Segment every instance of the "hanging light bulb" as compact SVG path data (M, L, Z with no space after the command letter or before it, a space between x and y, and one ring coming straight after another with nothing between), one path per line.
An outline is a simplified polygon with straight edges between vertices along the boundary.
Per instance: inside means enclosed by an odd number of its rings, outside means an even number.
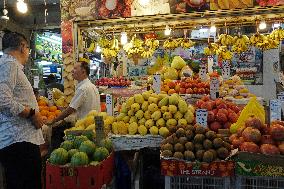
M96 51L98 53L102 52L101 51L101 47L98 45L97 44Z
M279 28L280 27L280 23L278 22L279 23L274 23L273 26L273 28Z
M215 25L213 23L210 28L210 32L213 33L215 33L217 29Z
M259 25L259 29L262 30L266 28L267 26L266 27L266 22L265 21L261 21Z
M125 32L121 32L121 37L120 41L121 39L121 44L124 45L128 42L127 33Z
M171 35L171 29L167 24L164 32L164 34L167 36Z
M28 10L27 4L23 1L25 0L18 0L16 6L17 4L17 8L19 12L25 14Z

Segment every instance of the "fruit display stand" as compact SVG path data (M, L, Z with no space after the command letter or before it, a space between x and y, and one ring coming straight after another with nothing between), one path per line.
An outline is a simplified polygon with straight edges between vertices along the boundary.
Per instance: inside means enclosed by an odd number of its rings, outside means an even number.
M182 160L178 159L168 158L161 157L161 172L165 177L165 189L186 188L196 188L201 189L212 188L225 189L229 189L231 185L231 179L234 175L234 169L235 165L233 161L219 161L208 163L193 162L189 162Z
M237 152L232 158L235 162L235 174L236 174L234 186L235 189L239 189L246 188L250 189L254 188L279 189L284 187L284 157L279 155L269 155L253 153L245 152Z
M53 165L47 162L46 167L46 189L100 189L105 184L110 183L112 176L112 172L114 164L114 153L111 153L109 157L96 166L91 166L93 165L88 166L72 167L67 165L61 166L57 165Z
M143 148L156 148L160 147L163 137L159 135L147 135L143 136L139 135L110 135L109 137L113 143L114 151L133 150L139 150Z

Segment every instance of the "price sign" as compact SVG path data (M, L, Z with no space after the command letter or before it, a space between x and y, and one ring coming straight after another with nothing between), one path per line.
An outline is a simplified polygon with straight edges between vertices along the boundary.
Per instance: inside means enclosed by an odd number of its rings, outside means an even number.
M196 123L197 123L205 127L207 127L207 123L208 111L205 109L197 109L196 112Z
M48 103L49 105L53 105L54 104L53 97L53 93L51 88L49 88L47 89Z
M96 131L96 144L99 145L101 141L105 138L104 128L104 124L103 117L101 116L97 116L95 117Z
M229 61L223 61L222 64L222 75L224 79L224 80L228 80L230 77L230 65Z
M155 93L159 94L161 91L161 78L160 74L154 74L153 77L153 89Z
M270 122L277 120L281 120L281 101L279 100L270 100Z
M32 86L36 89L40 88L39 87L39 76L34 76L34 86Z
M219 79L215 77L214 77L210 79L210 95L211 99L215 100L215 99L219 97L219 88L220 86Z
M209 56L208 59L208 73L213 73L213 69L214 61L213 56Z
M108 94L106 96L106 105L107 113L109 116L113 116L113 100L112 95Z
M202 81L206 81L206 64L201 63L203 64L200 65L199 76Z

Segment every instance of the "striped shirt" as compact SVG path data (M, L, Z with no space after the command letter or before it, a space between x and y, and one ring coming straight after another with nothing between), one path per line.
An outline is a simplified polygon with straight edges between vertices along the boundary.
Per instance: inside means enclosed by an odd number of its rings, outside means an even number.
M24 110L25 106L30 107L38 111L38 105L31 85L23 71L23 67L14 57L7 54L4 54L0 59L0 150L14 143L19 142L29 142L34 144L39 145L44 143L44 141L41 129L36 129L30 120L25 118L20 117L17 115Z

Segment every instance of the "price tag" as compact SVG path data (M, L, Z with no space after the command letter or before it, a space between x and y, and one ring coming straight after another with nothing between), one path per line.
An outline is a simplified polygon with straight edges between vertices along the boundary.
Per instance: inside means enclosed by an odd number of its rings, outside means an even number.
M152 87L155 93L159 94L161 91L161 78L160 74L154 74L153 77L153 87Z
M213 56L208 56L208 73L213 73L213 69L214 61Z
M106 107L107 113L109 116L113 116L113 100L112 95L108 94L106 96Z
M206 79L206 64L203 64L203 62L200 66L199 72L199 76L202 81L206 81L207 77Z
M39 76L34 76L34 86L32 86L36 89L40 88L39 87Z
M197 109L196 112L196 123L197 123L205 127L207 127L207 123L208 111L205 109Z
M222 76L224 80L228 80L230 77L230 65L229 61L223 61L222 64Z
M270 122L277 120L281 120L281 101L279 100L270 100Z
M101 116L96 116L95 118L96 130L95 128L96 132L96 144L99 145L101 141L105 138L104 128L104 124L103 117Z
M54 104L53 95L52 89L48 88L47 90L48 102L48 103L50 106Z
M215 99L219 97L219 88L220 86L219 79L215 77L214 77L210 79L210 95L211 99L215 100Z

